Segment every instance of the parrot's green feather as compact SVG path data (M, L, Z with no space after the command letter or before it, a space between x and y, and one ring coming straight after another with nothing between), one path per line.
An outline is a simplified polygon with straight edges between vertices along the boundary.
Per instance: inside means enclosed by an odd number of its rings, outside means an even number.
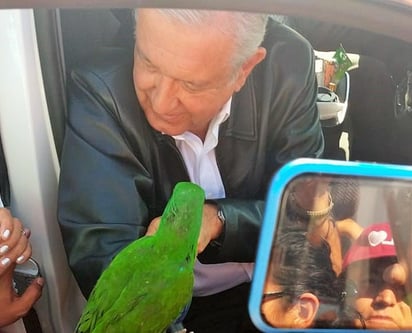
M77 332L82 333L151 333L162 333L176 319L183 307L190 301L194 281L193 270L203 212L204 192L199 186L188 182L181 182L176 185L162 216L158 231L153 236L145 236L133 242L123 249L114 259L98 280L90 296L77 327Z

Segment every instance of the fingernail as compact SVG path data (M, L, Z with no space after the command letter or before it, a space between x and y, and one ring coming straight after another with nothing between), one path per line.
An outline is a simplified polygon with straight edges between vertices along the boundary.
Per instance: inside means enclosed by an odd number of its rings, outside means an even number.
M2 255L6 253L8 251L9 247L8 245L4 245L0 247L0 254Z
M19 257L16 259L16 262L19 264L23 262L25 258L23 255Z
M38 285L43 286L44 286L44 278L38 278L35 280Z
M8 265L10 263L10 259L6 257L7 258L2 259L1 261L1 265L4 266Z
M4 239L2 240L7 240L9 238L10 234L11 233L9 229L6 229L3 233L2 238Z

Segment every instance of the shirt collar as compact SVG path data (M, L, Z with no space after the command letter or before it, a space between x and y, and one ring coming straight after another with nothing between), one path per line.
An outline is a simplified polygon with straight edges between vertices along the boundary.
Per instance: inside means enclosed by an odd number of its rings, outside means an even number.
M207 141L207 137L212 136L217 139L218 138L219 128L220 124L227 120L229 118L230 114L232 98L231 96L229 99L224 105L219 113L211 120L206 137L205 141ZM187 131L183 133L182 134L173 136L174 140L184 140L193 135L191 132Z

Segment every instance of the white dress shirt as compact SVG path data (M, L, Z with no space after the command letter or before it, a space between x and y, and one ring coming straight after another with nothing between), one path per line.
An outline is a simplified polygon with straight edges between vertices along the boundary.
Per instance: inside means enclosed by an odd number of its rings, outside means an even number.
M218 143L219 126L230 116L231 97L219 113L212 119L204 142L196 135L190 132L185 132L180 135L174 136L176 144L182 155L189 174L190 180L203 188L207 199L217 199L225 197L225 191L219 170L216 162L215 149ZM245 282L251 282L254 263L237 263L233 262L217 264L202 264L196 258L195 273L194 296L204 296L214 294L229 289Z

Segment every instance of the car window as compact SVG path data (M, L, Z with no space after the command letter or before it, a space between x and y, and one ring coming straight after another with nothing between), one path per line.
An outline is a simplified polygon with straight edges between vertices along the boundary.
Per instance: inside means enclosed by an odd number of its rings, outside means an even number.
M73 68L92 59L100 48L122 48L130 52L134 40L132 7L138 2L131 1L106 2L98 9L95 1L87 1L76 4L71 1L43 1L33 10L33 2L19 0L0 3L0 44L3 50L0 54L0 70L3 74L0 84L0 132L7 169L6 176L10 182L10 206L15 213L25 220L33 231L34 256L47 280L46 294L35 308L44 332L68 332L74 327L85 301L81 294L69 268L56 219L59 163L64 136L67 111L67 82ZM345 108L345 118L337 119L339 110L330 117L322 118L323 132L326 140L325 157L334 159L405 164L412 164L412 117L405 102L408 82L407 76L412 60L412 37L410 33L411 1L394 0L390 1L367 1L355 8L367 9L370 4L370 11L361 11L365 18L361 20L353 15L354 9L343 1L339 2L343 15L321 14L330 7L337 8L333 1L326 5L321 1L296 2L294 6L281 1L248 3L231 1L211 2L209 6L269 12L284 24L296 30L310 42L316 52L332 54L342 45L348 55L353 55L357 66L349 70L338 91L339 104L326 105L326 113L336 107ZM7 185L1 184L2 197L7 199ZM397 6L392 8L378 3Z

